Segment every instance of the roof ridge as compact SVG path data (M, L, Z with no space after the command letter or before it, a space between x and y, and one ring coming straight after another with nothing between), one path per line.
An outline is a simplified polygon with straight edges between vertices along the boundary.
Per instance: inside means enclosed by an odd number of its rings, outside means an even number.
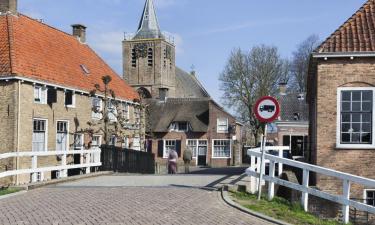
M344 27L348 26L348 23L357 18L357 16L361 13L365 12L365 8L370 6L371 3L374 3L375 0L367 0L355 13L351 16L338 28L327 38L313 51L316 52L320 52L324 51L324 47L328 44L328 41L335 37L336 34L341 31Z

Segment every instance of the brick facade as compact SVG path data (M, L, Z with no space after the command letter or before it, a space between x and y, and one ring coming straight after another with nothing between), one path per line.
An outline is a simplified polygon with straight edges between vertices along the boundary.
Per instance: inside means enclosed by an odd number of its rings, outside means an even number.
M312 159L311 161L317 165L369 178L375 179L373 164L373 160L375 156L375 149L341 149L336 146L337 116L339 116L337 105L337 91L339 87L374 87L375 83L374 79L375 63L375 58L359 58L351 59L347 58L335 59L330 59L326 60L322 59L317 60L314 76L310 76L309 81L309 86L310 120L310 135ZM321 189L335 193L341 193L342 189L342 184L333 178L320 175L316 177L316 184ZM363 188L353 184L352 189L352 197L363 198Z

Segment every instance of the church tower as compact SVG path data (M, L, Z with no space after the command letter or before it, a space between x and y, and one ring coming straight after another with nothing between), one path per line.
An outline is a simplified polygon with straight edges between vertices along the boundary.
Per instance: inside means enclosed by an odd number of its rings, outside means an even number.
M147 98L151 98L163 100L167 97L171 98L175 97L176 87L175 51L175 46L167 40L161 32L155 11L153 0L146 0L142 16L135 36L128 40L123 41L123 73L124 78L130 85L141 93Z

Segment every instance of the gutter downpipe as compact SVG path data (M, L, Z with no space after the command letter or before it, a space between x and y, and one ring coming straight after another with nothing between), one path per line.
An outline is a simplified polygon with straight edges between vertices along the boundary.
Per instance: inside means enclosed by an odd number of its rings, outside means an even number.
M16 150L18 154L19 151L20 139L20 102L21 96L20 98L21 90L21 82L22 81L18 80L18 102L17 119L17 146ZM16 159L16 170L20 169L19 168L19 156L17 156ZM19 183L19 176L17 173L16 178L16 185L20 184Z

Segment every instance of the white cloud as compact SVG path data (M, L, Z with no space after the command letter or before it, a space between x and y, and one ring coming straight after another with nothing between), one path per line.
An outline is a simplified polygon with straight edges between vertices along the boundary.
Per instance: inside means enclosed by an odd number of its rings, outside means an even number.
M91 37L92 41L90 41L94 47L100 51L110 54L116 54L121 55L122 49L122 44L121 44L124 37L124 32L110 31L108 32L95 32L95 34Z

